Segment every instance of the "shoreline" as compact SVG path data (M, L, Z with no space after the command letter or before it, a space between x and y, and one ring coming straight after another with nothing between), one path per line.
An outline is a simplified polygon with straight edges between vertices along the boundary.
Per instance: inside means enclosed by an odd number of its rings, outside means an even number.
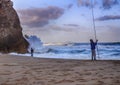
M31 58L29 57L36 58L40 59L38 58L43 59L53 59L66 60L91 60L91 59L90 55L89 58L81 58L83 57L79 58L75 58L63 57L64 58L60 57L54 57L54 54L53 57L38 57L42 55L37 56L39 55L35 56L32 57L30 53L24 54L11 53L7 54L0 54L1 55L6 55L13 56L22 57L26 57ZM107 60L105 61L110 61L114 60L117 61L118 60L119 62L120 58L116 59L118 58L112 58L114 59L107 57L109 58L99 57L101 58L96 57L98 62L99 60L102 61ZM42 56L44 56L43 54Z
M65 59L60 59L42 58L38 58L28 57L22 56L22 57L14 55L10 55L4 54L5 55L0 55L0 85L120 85L120 60L99 60L95 61L87 60L83 60Z

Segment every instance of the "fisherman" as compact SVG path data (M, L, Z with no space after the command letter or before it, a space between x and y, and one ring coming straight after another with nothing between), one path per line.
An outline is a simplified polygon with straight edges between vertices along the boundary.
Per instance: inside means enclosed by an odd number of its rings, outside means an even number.
M98 41L97 39L95 43L93 40L94 39L90 39L91 51L91 56L92 60L96 60L96 49L95 51L96 47Z
M33 57L34 50L35 49L31 48L31 57Z

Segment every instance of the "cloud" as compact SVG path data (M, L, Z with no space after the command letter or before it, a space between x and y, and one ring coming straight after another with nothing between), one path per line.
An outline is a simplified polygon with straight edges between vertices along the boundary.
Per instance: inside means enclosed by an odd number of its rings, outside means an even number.
M110 9L111 8L115 5L119 4L119 0L101 0L102 2L102 8L106 9ZM94 1L90 0L77 0L78 7L79 6L92 7L92 5L95 6L98 2L98 0L92 0Z
M79 27L79 25L75 24L64 24L64 26L76 27Z
M107 16L105 16L97 18L96 20L99 21L111 20L115 20L120 19L120 15L115 16L111 15Z
M64 9L54 6L48 6L50 7L42 8L31 8L27 9L19 10L18 11L19 14L23 25L27 26L28 27L42 27L48 24L49 24L49 20L53 20L57 19L63 15L64 11Z
M117 4L118 4L118 0L101 0L103 1L103 5L102 3L104 9L109 9L113 6Z
M77 0L78 4L78 6L83 6L90 7L91 5L91 1L89 0Z
M45 28L48 28L48 30L57 31L68 32L78 30L77 26L76 28L70 27L61 26L55 25L50 25Z
M67 7L67 9L71 9L73 6L73 4L69 4Z

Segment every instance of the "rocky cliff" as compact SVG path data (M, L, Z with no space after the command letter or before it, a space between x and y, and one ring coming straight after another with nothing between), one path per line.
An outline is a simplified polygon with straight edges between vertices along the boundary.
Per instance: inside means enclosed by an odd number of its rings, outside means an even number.
M22 28L21 28L19 19L17 14L13 7L13 4L11 0L0 0L0 52L7 53L12 52L23 53L27 52L28 44L28 43L24 38L22 34Z

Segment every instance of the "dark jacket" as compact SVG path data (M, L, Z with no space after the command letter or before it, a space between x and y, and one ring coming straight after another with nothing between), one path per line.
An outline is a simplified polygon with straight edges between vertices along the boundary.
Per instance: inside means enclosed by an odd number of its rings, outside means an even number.
M91 47L91 50L95 50L97 43L98 42L92 42L90 43Z

